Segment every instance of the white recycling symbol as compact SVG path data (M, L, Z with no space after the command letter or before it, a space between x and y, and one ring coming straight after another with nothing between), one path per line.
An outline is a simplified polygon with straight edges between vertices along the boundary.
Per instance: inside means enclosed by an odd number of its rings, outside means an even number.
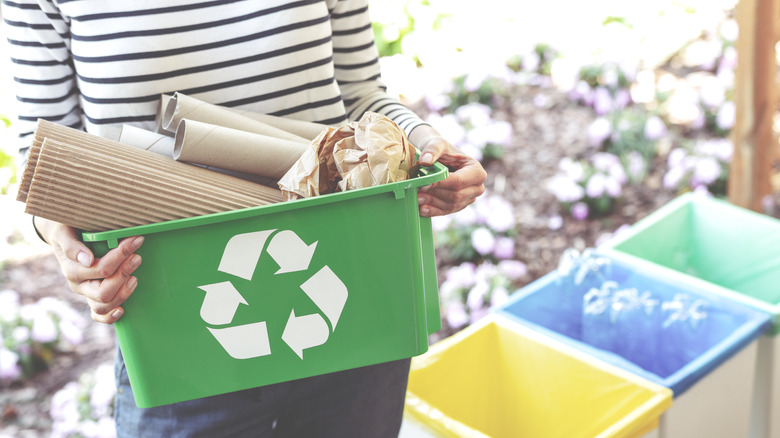
M226 245L217 270L250 281L269 237L273 236L266 250L280 268L274 275L308 270L317 242L307 246L294 231L284 230L272 235L276 229L234 235ZM303 350L324 344L335 329L347 299L348 293L347 288L335 273L326 265L299 286L330 322L330 328L321 314L296 315L292 308L281 339L303 360ZM245 359L270 355L271 349L265 321L219 328L206 327L231 357L238 359ZM204 322L211 325L225 325L231 323L240 305L248 305L245 299L229 280L198 287L206 293L199 313Z

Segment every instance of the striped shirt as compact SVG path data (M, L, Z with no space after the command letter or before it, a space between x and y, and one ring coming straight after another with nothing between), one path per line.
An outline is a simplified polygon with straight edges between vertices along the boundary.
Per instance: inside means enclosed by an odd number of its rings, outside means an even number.
M386 114L408 133L423 121L384 91L366 0L2 0L3 19L13 65L22 151L27 148L39 117L109 138L116 138L122 123L152 130L160 94L179 91L210 103L325 124L338 124L359 118L366 110Z

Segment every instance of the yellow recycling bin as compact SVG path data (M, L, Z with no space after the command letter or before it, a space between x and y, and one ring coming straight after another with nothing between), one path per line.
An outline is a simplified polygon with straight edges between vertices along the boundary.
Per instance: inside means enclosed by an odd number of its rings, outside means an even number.
M659 418L672 404L671 390L624 371L499 315L492 314L458 333L433 345L426 354L413 358L406 401L406 415L436 435L447 437L543 437L547 438L640 437L653 433L657 428Z

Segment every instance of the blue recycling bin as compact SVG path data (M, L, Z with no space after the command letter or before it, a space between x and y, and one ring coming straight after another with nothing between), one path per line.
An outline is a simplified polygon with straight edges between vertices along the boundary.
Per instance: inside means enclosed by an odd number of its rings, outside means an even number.
M771 315L755 308L699 288L696 284L669 279L651 265L637 265L597 253L588 260L581 260L578 268L566 275L555 270L516 292L507 304L494 311L554 338L561 340L597 358L671 389L675 398L672 408L661 419L661 436L708 436L698 433L709 428L720 436L747 436L758 338L771 327ZM634 307L618 296L624 292L632 292ZM597 258L600 264L590 263Z

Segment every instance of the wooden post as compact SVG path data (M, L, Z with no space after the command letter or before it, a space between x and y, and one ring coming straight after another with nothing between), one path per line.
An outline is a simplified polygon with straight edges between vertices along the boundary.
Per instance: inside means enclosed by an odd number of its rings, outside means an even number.
M729 199L732 203L763 213L762 198L771 193L771 174L777 146L773 136L772 125L775 101L775 80L777 73L775 49L777 22L780 17L777 0L740 0L737 6L737 20L739 27L739 37L737 43L738 61L735 74L735 94L736 116L735 124L732 130L732 140L734 144L734 154L730 169L728 192Z

